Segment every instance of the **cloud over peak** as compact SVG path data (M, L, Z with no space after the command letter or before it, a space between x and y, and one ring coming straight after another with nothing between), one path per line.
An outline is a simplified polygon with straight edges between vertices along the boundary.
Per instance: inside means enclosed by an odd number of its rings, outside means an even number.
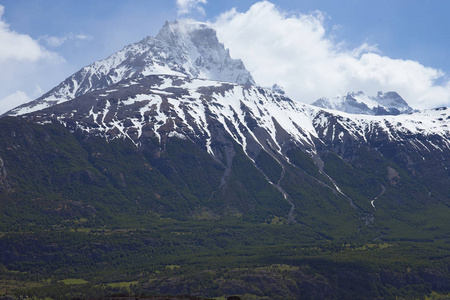
M415 108L421 108L450 105L450 84L442 71L427 67L415 61L391 58L383 55L376 46L364 43L353 49L345 48L345 41L335 41L331 33L326 30L324 13L318 12L303 14L294 14L283 11L267 0L255 4L246 12L239 12L233 9L220 15L212 25L216 28L220 40L229 48L233 57L242 59L259 85L268 86L277 83L283 86L289 96L296 100L309 103L323 96L332 97L352 91L362 90L369 94L374 94L378 91L396 91Z

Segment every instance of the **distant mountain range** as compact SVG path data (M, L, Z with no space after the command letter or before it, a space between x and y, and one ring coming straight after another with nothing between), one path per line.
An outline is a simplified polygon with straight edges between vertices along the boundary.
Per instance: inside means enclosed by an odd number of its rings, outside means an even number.
M378 92L377 97L366 96L362 91L355 93L349 93L345 96L330 98L321 98L312 103L312 105L327 109L337 110L353 114L380 115L394 115L411 113L414 111L399 94L395 92L386 92L388 93Z

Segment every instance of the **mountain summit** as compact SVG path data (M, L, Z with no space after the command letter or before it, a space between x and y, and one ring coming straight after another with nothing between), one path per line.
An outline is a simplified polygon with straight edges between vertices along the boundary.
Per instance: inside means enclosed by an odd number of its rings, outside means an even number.
M156 36L156 40L160 41L167 46L166 52L170 54L175 54L180 58L177 62L182 68L180 72L194 78L208 79L225 82L241 84L253 84L255 83L251 75L245 68L243 62L239 59L233 59L230 57L229 50L224 48L223 44L219 42L215 30L206 24L191 20L184 20L172 23L166 22L164 26Z
M378 92L376 97L364 95L362 91L354 93L349 93L345 96L340 96L333 98L322 98L315 101L312 105L327 109L331 109L353 114L382 115L395 115L414 112L413 110L403 98L397 92L386 92L388 93Z
M171 23L167 21L156 37L148 37L136 43L128 45L123 49L103 60L98 61L81 69L44 95L34 101L22 105L9 111L4 115L20 115L40 110L75 98L91 91L102 89L117 83L124 79L137 78L150 75L172 75L193 78L199 78L239 84L251 84L255 83L249 71L245 67L241 60L231 58L229 52L218 39L215 30L207 24L191 20L183 20Z

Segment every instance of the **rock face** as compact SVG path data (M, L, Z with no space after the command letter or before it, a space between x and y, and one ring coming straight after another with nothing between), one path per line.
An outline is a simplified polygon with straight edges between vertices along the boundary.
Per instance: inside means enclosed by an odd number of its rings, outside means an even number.
M3 190L9 190L11 189L10 185L7 180L7 173L3 159L0 156L0 191Z
M36 100L13 109L3 115L15 116L35 111L70 100L94 90L102 89L117 83L122 80L155 74L165 74L191 78L201 78L240 84L255 84L253 79L241 60L231 58L228 50L218 41L215 30L206 24L188 20L171 23L167 22L156 37L148 37L137 43L129 45L105 59L96 62L83 68L68 78L56 87Z
M239 59L232 59L228 51L218 40L215 30L205 24L193 21L186 20L173 23L167 22L157 35L155 39L167 45L166 53L169 53L169 60L175 59L177 65L182 66L180 72L192 78L199 78L232 83L245 84L253 84L255 83L251 75L245 68L243 62Z
M355 114L380 115L392 115L405 114L413 112L413 109L409 106L405 100L401 98L399 94L395 92L386 92L388 93L378 92L377 97L368 96L364 95L362 91L355 93L349 93L345 96L330 98L321 98L311 104L322 108L336 110L348 113Z

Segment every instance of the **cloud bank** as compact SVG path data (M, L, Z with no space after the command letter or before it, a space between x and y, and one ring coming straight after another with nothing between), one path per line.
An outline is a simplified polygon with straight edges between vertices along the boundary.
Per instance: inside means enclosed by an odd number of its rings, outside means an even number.
M450 106L450 81L442 71L424 66L418 62L409 60L395 59L382 55L376 46L364 44L354 49L346 49L342 46L346 41L336 42L326 30L324 24L324 15L320 12L308 14L291 14L283 11L267 0L255 4L246 12L242 13L233 9L220 15L212 25L217 31L219 39L230 49L231 55L235 58L241 58L260 86L271 86L276 83L284 87L287 94L295 100L310 103L324 96L332 97L354 91L363 91L368 95L375 95L377 91L397 91L413 108L428 108L440 106Z

